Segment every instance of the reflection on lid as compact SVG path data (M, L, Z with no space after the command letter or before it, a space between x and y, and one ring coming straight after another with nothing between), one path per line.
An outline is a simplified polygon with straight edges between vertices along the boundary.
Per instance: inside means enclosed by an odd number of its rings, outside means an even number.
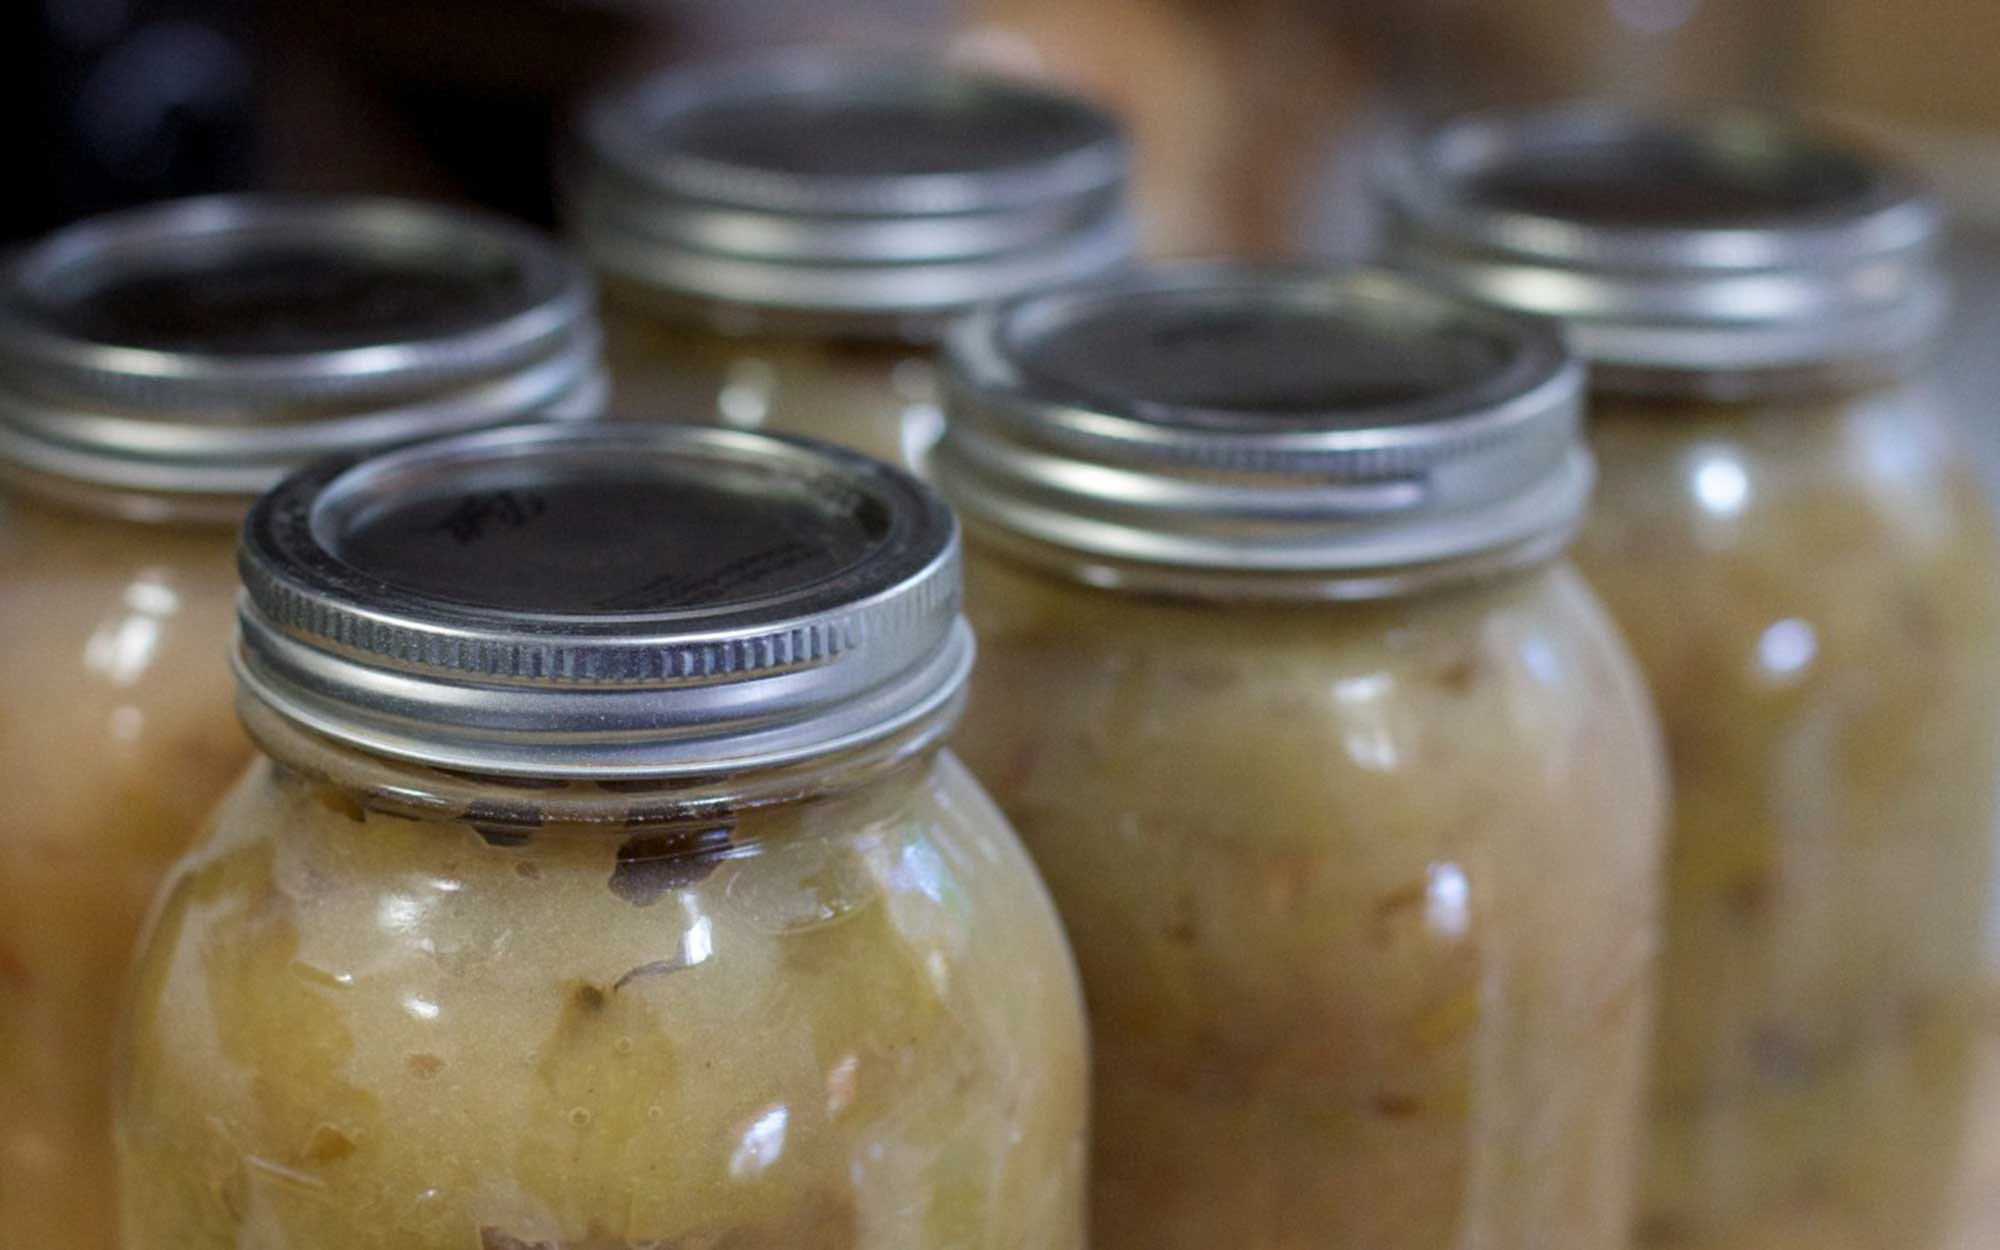
M1014 322L1007 347L1036 384L1117 410L1193 424L1213 423L1232 426L1368 424L1391 410L1470 386L1506 368L1513 349L1505 338L1468 321L1451 322L1429 310L1348 297L1334 288L1276 291L1267 283L1249 282L1182 290L1078 294L1064 304L1052 299Z

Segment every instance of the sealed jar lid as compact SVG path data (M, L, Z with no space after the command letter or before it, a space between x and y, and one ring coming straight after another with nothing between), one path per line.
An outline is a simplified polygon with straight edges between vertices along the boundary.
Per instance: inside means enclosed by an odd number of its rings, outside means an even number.
M1585 358L1613 370L1729 373L1808 367L1853 357L1896 357L1926 342L1940 326L1947 295L1934 263L1941 214L1931 196L1906 169L1787 118L1740 110L1661 118L1594 106L1470 116L1433 131L1393 164L1386 187L1396 245L1408 265L1492 304L1563 319Z
M934 64L845 53L810 53L715 68L663 73L593 102L584 115L571 214L583 250L598 271L670 303L716 303L783 314L900 321L902 330L966 306L1049 286L1121 264L1133 245L1124 197L1128 153L1119 126L1109 115L1073 97Z
M180 201L95 218L52 234L0 268L0 462L89 487L245 500L317 455L375 447L455 429L538 416L594 415L604 392L590 286L584 271L532 232L485 216L392 200L239 196Z
M1270 592L1346 598L1400 593L1444 578L1543 560L1566 543L1587 501L1592 471L1579 431L1581 368L1546 324L1483 308L1383 271L1198 264L1163 267L1014 301L968 319L947 342L948 425L929 465L937 483L983 538L1066 562L1091 579L1126 584L1175 581L1177 572L1219 573L1241 588L1262 579Z
M816 443L713 428L595 423L522 425L449 437L362 460L321 464L292 476L254 508L241 539L243 593L237 671L248 692L291 720L369 751L436 765L505 775L618 777L706 774L774 765L871 741L943 709L961 688L972 659L971 635L959 616L959 537L950 510L916 479L851 452Z

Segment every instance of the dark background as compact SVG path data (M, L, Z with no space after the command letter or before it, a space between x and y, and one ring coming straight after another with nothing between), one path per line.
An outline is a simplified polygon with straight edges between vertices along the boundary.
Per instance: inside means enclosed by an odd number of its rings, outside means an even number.
M1885 131L1933 169L1968 220L2000 221L2000 98L1990 50L2000 46L2000 4L1990 0L1194 0L13 0L0 7L0 113L26 168L0 203L0 239L18 239L97 210L174 195L255 187L388 192L473 201L548 225L552 146L574 101L594 84L662 64L704 60L762 46L833 41L914 48L1060 82L1126 115L1136 135L1149 248L1156 252L1340 251L1357 247L1354 164L1384 120L1500 101L1579 94L1771 100L1835 113L1841 121Z
M1988 477L2000 491L2000 425L1990 411L2000 374L2000 86L1992 77L2000 16L1993 0L1137 0L13 0L0 6L0 113L19 170L0 200L0 245L109 208L180 195L251 188L384 192L473 202L550 226L554 151L576 101L596 84L661 65L705 60L777 44L836 42L916 49L1058 82L1108 103L1132 125L1146 245L1151 253L1356 253L1368 243L1369 204L1360 190L1373 143L1399 120L1497 101L1585 94L1656 98L1747 98L1809 108L1888 142L1926 167L1957 214L1955 269L1961 300L1946 377L1963 400Z

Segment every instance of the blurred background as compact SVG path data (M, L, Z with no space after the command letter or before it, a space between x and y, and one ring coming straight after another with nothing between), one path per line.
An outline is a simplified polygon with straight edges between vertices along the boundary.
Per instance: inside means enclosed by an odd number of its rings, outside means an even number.
M1501 5L1474 0L545 0L299 0L17 0L0 19L14 131L38 172L0 202L0 236L18 240L89 212L168 196L245 187L388 191L471 201L547 224L552 218L551 158L573 102L593 85L650 66L707 60L762 47L811 42L915 49L1060 82L1118 108L1136 132L1148 248L1156 254L1356 254L1368 246L1371 216L1358 171L1399 124L1474 105L1577 95L1746 99L1812 110L1880 138L1927 168L1957 214L1962 310L1951 378L1972 397L2000 390L2000 367L1981 346L2000 332L2000 98L1981 50L2000 45L2000 5L1988 0L1547 0ZM1989 421L1977 431L1987 479L2000 488L2000 434Z
M1462 0L852 0L346 0L257 5L253 0L26 0L6 7L16 131L46 171L0 205L0 229L17 238L91 211L172 194L253 186L392 190L476 200L536 220L550 217L547 150L569 103L592 84L636 69L803 41L919 49L1058 80L1121 109L1137 130L1156 251L1329 250L1355 246L1366 216L1352 194L1351 163L1394 120L1477 105L1573 95L1748 98L1812 108L1888 135L1942 175L1961 212L1976 222L2000 219L2000 102L1978 50L2000 43L2000 6L1981 0L1892 5L1875 0L1543 0L1505 5Z
M1990 398L2000 391L2000 97L1990 50L2000 46L2000 2L1989 0L1337 0L289 0L16 0L0 8L0 82L30 172L0 204L0 247L97 211L174 196L247 188L398 193L479 204L548 226L554 223L552 174L571 109L592 88L638 71L792 44L837 44L919 51L1064 85L1116 109L1132 126L1146 249L1156 255L1364 254L1375 226L1364 183L1370 160L1406 126L1474 106L1571 97L1729 99L1799 108L1863 133L1918 164L1940 188L1955 218L1950 267L1960 298L1944 371L1995 497L2000 497L2000 428ZM1987 1154L2000 1160L2000 1125Z

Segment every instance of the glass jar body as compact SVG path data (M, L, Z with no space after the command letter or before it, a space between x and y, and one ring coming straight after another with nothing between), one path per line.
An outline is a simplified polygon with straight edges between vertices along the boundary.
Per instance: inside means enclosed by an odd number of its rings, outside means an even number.
M153 892L251 752L236 719L226 656L234 618L234 533L228 526L141 524L69 510L22 489L0 493L0 746L0 782L9 798L0 816L0 1226L8 1243L54 1250L109 1250L117 1242L106 1194L112 1185L110 1097L114 1027L131 951Z
M1045 893L1002 818L952 757L927 752L849 787L740 808L633 786L483 787L423 813L406 807L431 782L408 768L369 782L287 752L302 769L260 761L224 805L211 839L180 868L143 955L132 1010L119 1120L123 1214L129 1250L202 1250L247 1245L300 1250L730 1247L1081 1247L1087 1046L1074 972ZM583 823L561 805L595 806Z
M1070 930L1092 1012L1094 1068L1093 1244L1111 1250L1348 1245L1394 1250L1462 1247L1598 1250L1622 1237L1637 1169L1663 785L1659 748L1637 675L1588 592L1567 568L1377 605L1210 603L1092 589L974 545L968 551L968 601L983 649L958 743L1030 845Z
M728 318L698 309L669 310L628 293L609 282L602 311L606 357L612 378L611 411L626 419L687 421L808 436L855 449L886 462L913 469L943 427L930 346L905 340L845 338L798 329L723 328Z
M1942 409L1922 388L1903 387L1801 399L1724 404L1596 399L1592 421L1602 475L1597 508L1577 549L1578 560L1625 631L1657 694L1676 785L1651 1180L1642 1240L1656 1247L1810 1244L1823 1250L1919 1246L1939 1218L1958 1128L1992 864L2000 758L2000 613L1993 596L1994 532Z

